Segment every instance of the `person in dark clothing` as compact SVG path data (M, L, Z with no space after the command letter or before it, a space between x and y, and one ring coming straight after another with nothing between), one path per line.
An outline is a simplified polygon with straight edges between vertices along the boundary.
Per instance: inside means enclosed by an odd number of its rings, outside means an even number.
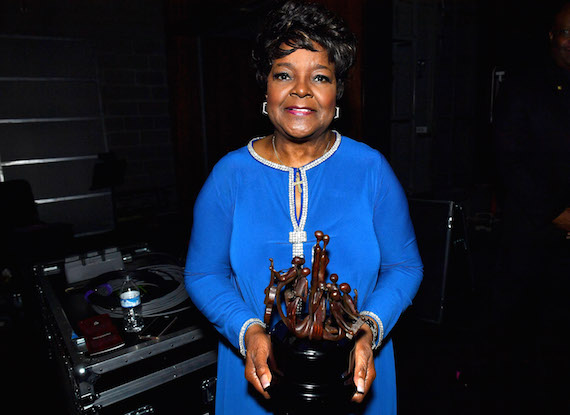
M495 287L496 344L498 376L502 379L504 409L520 413L567 413L570 408L570 398L567 392L570 382L569 347L567 331L570 327L570 303L568 296L570 285L570 1L555 15L549 35L552 61L544 67L529 70L520 75L508 76L497 102L493 125L499 171L504 191L503 200L503 232L500 256L500 268Z

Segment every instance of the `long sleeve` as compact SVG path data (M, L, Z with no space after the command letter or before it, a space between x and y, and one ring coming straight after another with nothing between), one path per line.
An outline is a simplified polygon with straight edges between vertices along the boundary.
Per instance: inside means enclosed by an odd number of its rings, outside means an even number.
M186 288L194 304L215 327L234 347L239 348L240 332L248 320L257 317L243 299L237 288L230 263L230 241L232 232L233 200L234 191L232 191L229 171L222 165L217 165L205 183L197 199L194 209L194 218L185 271L185 280Z
M381 156L381 162L377 173L379 178L378 187L378 195L374 208L374 226L381 253L381 266L377 284L374 290L361 309L376 315L380 320L384 336L392 329L401 314L412 302L421 282L423 274L423 265L419 254L412 224L409 216L408 203L404 192L394 173L386 160Z

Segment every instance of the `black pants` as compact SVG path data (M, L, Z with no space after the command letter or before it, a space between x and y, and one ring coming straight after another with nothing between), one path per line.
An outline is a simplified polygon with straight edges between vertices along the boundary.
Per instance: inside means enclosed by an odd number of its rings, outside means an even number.
M551 414L570 413L570 316L570 241L560 240L552 244L540 246L523 239L513 242L505 251L503 266L499 268L494 301L494 319L490 342L492 346L490 352L495 388L492 400L497 413L508 414Z

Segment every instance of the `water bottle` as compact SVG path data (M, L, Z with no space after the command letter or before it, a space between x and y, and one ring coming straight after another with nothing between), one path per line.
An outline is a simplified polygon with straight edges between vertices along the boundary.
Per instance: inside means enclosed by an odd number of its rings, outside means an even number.
M123 322L125 331L131 333L135 333L139 332L143 329L144 325L142 313L142 306L141 297L139 289L129 274L127 274L123 283L120 293L120 301L123 312Z

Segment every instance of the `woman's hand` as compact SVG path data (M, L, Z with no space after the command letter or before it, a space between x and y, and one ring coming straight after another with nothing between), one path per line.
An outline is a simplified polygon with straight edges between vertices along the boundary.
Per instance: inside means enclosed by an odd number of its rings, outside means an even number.
M271 353L271 341L270 337L260 325L254 324L247 329L245 336L246 356L245 375L246 379L253 385L255 389L267 399L271 396L265 391L270 385L272 377L268 364Z
M374 366L372 344L373 337L372 330L365 323L358 332L356 336L356 339L354 355L355 359L354 376L353 380L357 388L357 391L352 398L353 402L361 403L364 399L370 388L372 383L376 376L376 372Z

